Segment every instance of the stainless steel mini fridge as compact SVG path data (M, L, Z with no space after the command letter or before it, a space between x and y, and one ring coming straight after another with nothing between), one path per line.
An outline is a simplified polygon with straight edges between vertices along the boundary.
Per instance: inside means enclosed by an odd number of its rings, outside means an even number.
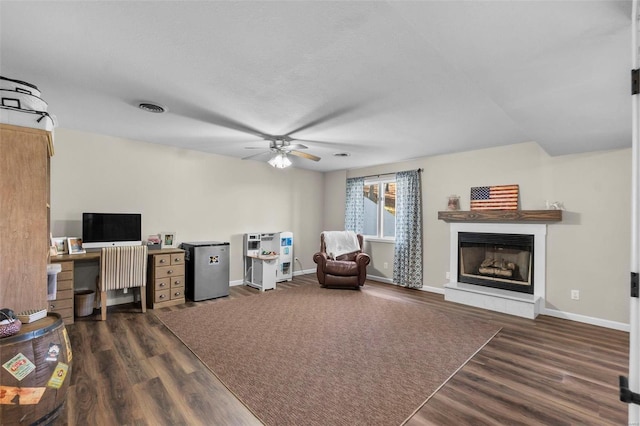
M190 242L181 244L181 248L185 250L185 294L188 299L195 301L200 301L229 295L229 270L230 246L228 242L210 241L205 241L201 242Z

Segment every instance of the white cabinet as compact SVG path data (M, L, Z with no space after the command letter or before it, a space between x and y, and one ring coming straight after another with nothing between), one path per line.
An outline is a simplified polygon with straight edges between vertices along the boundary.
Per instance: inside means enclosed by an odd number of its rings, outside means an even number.
M245 263L247 268L245 278L245 284L258 289L262 291L274 289L276 288L276 277L279 263L278 260L279 256L275 255L252 255L250 256L245 256Z

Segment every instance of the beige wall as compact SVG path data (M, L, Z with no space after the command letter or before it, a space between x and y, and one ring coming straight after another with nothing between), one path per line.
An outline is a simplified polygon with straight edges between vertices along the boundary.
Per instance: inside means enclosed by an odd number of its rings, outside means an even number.
M630 149L551 158L534 142L455 154L423 158L413 161L355 170L320 173L296 169L275 170L266 164L58 128L51 173L51 215L53 236L72 236L81 234L81 214L85 211L123 211L143 213L143 235L167 231L176 231L178 241L221 240L231 242L231 281L242 280L242 233L291 230L295 237L295 253L303 265L296 264L295 271L316 269L311 257L318 249L320 231L344 228L345 179L351 177L423 168L425 286L442 290L449 265L449 225L437 219L437 211L445 209L448 194L461 195L461 209L469 209L469 187L512 183L520 185L522 209L543 209L546 200L563 201L567 209L563 223L548 225L546 308L621 323L628 323L628 288L630 232ZM393 277L393 244L366 242L366 250L373 256L369 274L389 280ZM571 289L580 290L581 300L569 299Z
M294 272L315 267L311 256L317 249L322 220L322 212L323 174L294 168L277 171L264 162L248 161L142 142L133 141L63 129L57 129L55 136L55 155L51 161L51 219L53 236L81 235L81 217L83 212L141 212L143 219L143 239L148 235L166 231L176 232L178 242L214 240L231 242L230 281L242 280L242 234L251 232L293 231L295 240L295 254L303 265L296 263Z
M445 276L449 269L449 225L437 219L437 211L446 209L447 198L451 193L461 196L461 209L469 210L469 187L502 184L519 184L522 209L544 209L546 200L563 202L567 210L563 223L548 225L546 309L628 324L629 304L628 295L630 231L630 149L550 158L536 143L523 143L509 146L424 158L414 161L348 171L348 177L353 177L424 168L422 180L424 227L424 286L441 289L447 281ZM393 245L373 242L368 244L367 250L373 256L371 274L384 278L393 277L392 269L382 269L384 262L393 265ZM570 300L571 289L580 290L580 301ZM331 188L325 188L326 197L331 198ZM335 191L344 192L344 188L334 184Z

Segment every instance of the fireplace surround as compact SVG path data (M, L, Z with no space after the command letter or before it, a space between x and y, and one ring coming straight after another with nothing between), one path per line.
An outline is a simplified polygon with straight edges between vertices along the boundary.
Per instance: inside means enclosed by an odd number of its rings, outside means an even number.
M547 225L538 223L491 223L461 222L450 224L450 280L445 286L445 300L518 316L533 319L539 314L544 305L546 282L546 241ZM489 235L488 240L477 244L473 237L471 242L464 240L470 234L479 235L480 241ZM487 260L487 269L496 269L493 274L489 271L485 274L479 274L480 265ZM467 253L460 249L459 241L461 234L463 243L469 247L478 246ZM486 280L487 275L495 275L491 277L492 284L473 282L475 280ZM494 244L493 238L502 239L506 244ZM488 264L492 258L496 263ZM464 259L460 259L461 252ZM474 263L479 265L469 266Z

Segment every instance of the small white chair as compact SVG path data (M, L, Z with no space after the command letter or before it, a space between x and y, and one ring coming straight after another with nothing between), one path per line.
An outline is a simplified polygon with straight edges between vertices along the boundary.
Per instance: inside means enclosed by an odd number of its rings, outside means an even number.
M129 288L140 288L140 297L142 308L142 313L146 312L146 288L147 264L148 254L146 245L139 246L109 247L101 249L99 290L101 302L101 320L106 320L107 312L107 291L111 290Z

